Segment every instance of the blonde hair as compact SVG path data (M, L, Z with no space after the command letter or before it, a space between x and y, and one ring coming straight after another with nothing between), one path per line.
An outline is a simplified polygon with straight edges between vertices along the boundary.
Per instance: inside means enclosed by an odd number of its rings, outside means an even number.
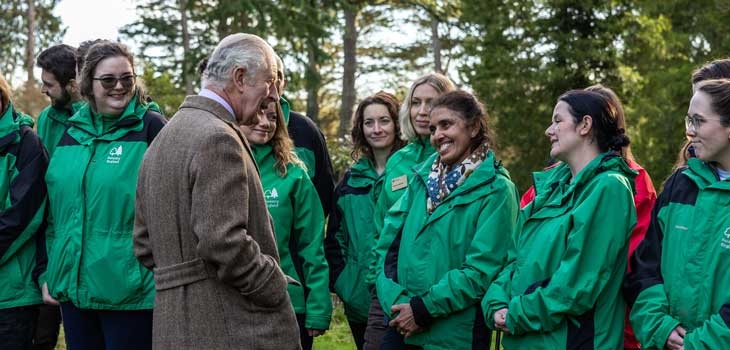
M401 139L405 141L411 141L417 138L418 136L412 123L410 112L412 103L412 99L414 91L419 85L427 84L434 88L439 94L456 90L456 87L450 79L444 75L439 73L431 73L420 77L413 82L402 103L399 115L399 123L401 130Z
M0 113L4 113L10 104L12 97L12 91L8 82L4 78L0 72L0 96L2 103L2 110L0 110Z

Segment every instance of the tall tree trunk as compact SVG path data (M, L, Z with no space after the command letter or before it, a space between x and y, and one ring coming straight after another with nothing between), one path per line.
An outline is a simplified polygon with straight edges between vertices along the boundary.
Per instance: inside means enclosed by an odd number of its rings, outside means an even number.
M27 71L27 82L34 82L35 80L34 74L35 48L35 34L36 30L35 21L35 9L34 0L28 0L27 3L28 7L26 15L28 20L27 25L27 41L25 57L25 67Z
M179 8L181 16L181 28L183 44L183 56L182 67L184 84L185 84L186 95L191 95L194 93L193 88L193 82L194 78L193 71L191 68L190 51L190 36L188 27L187 8L187 0L179 0Z
M339 116L340 123L338 131L338 136L342 137L349 133L351 117L356 98L355 83L355 76L357 69L357 38L358 34L356 26L356 21L359 9L356 5L344 5L345 29L343 40L344 61L343 74L342 98Z
M434 16L432 16L431 23L431 41L434 58L434 71L439 73L443 73L441 58L441 40L438 31L438 19Z
M311 39L307 39L307 43L308 59L305 71L305 84L307 95L306 113L315 123L319 123L319 108L318 93L321 86L321 76L316 55L316 47L317 43L316 40Z

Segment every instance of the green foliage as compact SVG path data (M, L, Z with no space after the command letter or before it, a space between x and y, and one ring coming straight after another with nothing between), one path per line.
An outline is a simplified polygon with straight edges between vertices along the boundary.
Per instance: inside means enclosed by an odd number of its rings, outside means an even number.
M152 65L145 64L141 78L149 97L160 106L163 115L167 118L171 118L173 114L177 111L185 96L185 94L175 85L173 77L170 72L159 72Z
M466 80L486 103L501 147L499 154L505 161L520 189L524 189L531 184L530 173L541 168L547 159L548 145L544 132L549 123L556 98L565 91L600 83L615 90L624 102L634 154L639 162L647 168L657 184L667 176L683 139L682 116L686 111L690 95L689 78L692 69L706 61L711 52L713 56L728 56L728 45L720 33L728 27L722 21L730 8L713 1L695 2L686 1L636 2L625 0L603 1L556 0L544 1L533 0L516 2L488 1L463 1L462 20L470 35L464 41L466 57L473 57L461 70Z
M354 163L351 154L353 147L349 136L344 137L330 137L326 139L327 147L331 159L336 182L339 182L347 169Z
M9 81L12 76L22 66L28 39L26 31L28 20L27 12L28 6L28 0L2 0L0 4L0 58L0 71ZM60 19L51 13L58 2L57 0L35 0L35 51L32 57L36 57L39 52L55 43L60 42L66 30L61 25Z

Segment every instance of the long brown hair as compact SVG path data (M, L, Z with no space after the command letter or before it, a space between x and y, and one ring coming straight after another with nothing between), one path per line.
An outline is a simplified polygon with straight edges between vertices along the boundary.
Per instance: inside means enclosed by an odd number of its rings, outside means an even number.
M306 165L302 162L296 154L293 142L289 135L286 123L280 103L278 101L270 103L276 103L276 129L273 136L268 143L272 148L273 154L276 160L275 167L281 177L287 176L287 166L290 164L298 165L306 169Z
M350 156L356 161L363 155L374 162L374 155L371 147L366 140L363 129L364 117L364 112L367 107L371 105L378 104L385 106L391 119L394 124L394 142L391 148L391 154L404 146L406 142L399 137L400 133L400 124L398 118L398 113L400 104L395 96L384 91L380 91L375 94L367 97L360 102L352 118L351 125L352 125L351 136L353 145L353 149Z

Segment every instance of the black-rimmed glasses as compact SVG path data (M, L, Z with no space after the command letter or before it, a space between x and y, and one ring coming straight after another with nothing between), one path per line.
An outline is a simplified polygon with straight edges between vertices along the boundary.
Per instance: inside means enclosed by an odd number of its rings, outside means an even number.
M113 89L117 84L117 82L121 83L122 87L129 88L133 86L135 82L136 75L126 75L121 77L109 76L97 77L91 78L94 80L100 81L102 87L106 89Z

